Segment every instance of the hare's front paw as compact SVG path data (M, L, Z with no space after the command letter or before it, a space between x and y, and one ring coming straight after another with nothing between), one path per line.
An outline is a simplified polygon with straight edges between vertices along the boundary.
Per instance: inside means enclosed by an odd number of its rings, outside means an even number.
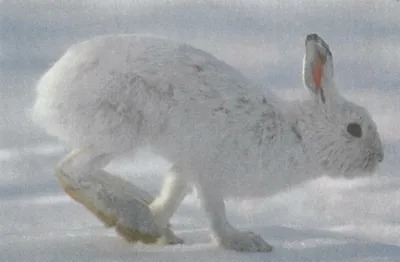
M168 227L168 228L163 229L162 235L160 239L158 241L159 244L166 245L171 245L182 244L184 243L183 239L180 238L176 236L172 230Z
M273 247L264 241L260 236L255 234L252 232L244 232L233 230L228 233L223 235L216 238L219 245L227 249L244 252L268 252L272 251Z

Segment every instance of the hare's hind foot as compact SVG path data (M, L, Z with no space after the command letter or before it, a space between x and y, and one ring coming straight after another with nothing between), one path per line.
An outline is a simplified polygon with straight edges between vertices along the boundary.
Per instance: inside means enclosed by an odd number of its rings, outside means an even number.
M88 159L88 151L80 151L71 153L56 171L56 175L60 182L65 192L73 199L84 206L108 227L115 227L117 233L129 242L142 242L148 244L176 244L184 242L175 235L167 226L163 228L156 224L156 220L148 205L153 201L153 197L146 192L135 186L127 181L112 175L100 169L84 175L80 174L78 175L67 172L73 165L71 162L82 164L84 159ZM98 157L94 157L93 162L98 161ZM71 161L71 157L76 158L76 161Z
M158 239L162 237L161 229L155 223L148 205L140 199L130 198L123 192L105 188L101 184L95 183L93 177L78 182L79 186L73 185L66 180L63 172L58 172L57 177L58 177L65 192L73 199L84 206L108 227L115 227L117 233L130 242L156 243Z

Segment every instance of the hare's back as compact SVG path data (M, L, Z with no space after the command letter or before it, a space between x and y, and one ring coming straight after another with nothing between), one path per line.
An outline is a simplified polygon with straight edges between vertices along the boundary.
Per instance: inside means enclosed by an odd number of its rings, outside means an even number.
M157 37L133 35L114 35L97 37L73 46L43 75L37 87L37 98L33 111L35 119L50 133L69 143L91 143L85 140L88 133L97 141L102 140L94 134L101 134L105 137L126 137L127 141L120 142L128 145L132 138L126 134L138 129L137 124L152 123L148 131L146 127L141 128L147 135L152 130L161 129L153 123L164 124L162 120L170 117L167 113L174 114L177 118L184 111L189 115L191 110L197 110L196 114L201 118L203 113L198 111L216 108L227 100L234 99L241 93L246 93L247 80L241 73L213 56L189 45Z
M66 64L66 68L71 67L73 81L77 83L83 79L91 81L87 87L97 89L101 88L114 90L123 89L123 85L115 86L111 84L114 79L130 79L131 83L135 80L140 80L144 82L155 91L161 91L165 86L186 89L186 95L192 89L193 93L200 89L214 89L220 93L236 93L237 89L248 85L247 79L238 71L210 54L187 44L159 37L140 35L112 35L98 37L78 44L69 49L66 55L69 59L62 58ZM132 84L130 88L136 88Z
M132 90L147 88L143 92L161 94L165 92L171 96L164 96L163 99L189 99L198 101L202 99L210 99L214 95L220 99L231 97L239 92L243 92L242 88L249 85L246 78L238 71L211 55L186 44L152 36L130 35L112 35L98 37L72 46L64 55L42 78L37 88L38 96L46 96L54 101L58 99L74 103L86 104L100 100L108 100L114 104L121 103L127 98L135 103L138 96L130 97Z

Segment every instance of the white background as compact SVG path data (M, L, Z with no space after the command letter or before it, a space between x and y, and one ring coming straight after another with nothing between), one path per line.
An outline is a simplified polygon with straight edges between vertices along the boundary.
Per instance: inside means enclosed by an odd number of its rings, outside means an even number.
M194 1L174 0L108 1L104 0L70 1L47 0L42 1L2 0L0 7L0 261L279 261L400 261L400 148L400 2L392 0L336 1L321 0L283 1L241 0L233 1L212 0ZM328 42L333 53L338 87L346 97L368 108L378 125L385 147L385 159L380 169L372 178L357 180L334 180L324 177L266 199L228 200L227 207L230 219L238 227L259 233L276 248L271 254L242 254L224 251L209 243L206 222L195 196L189 195L171 222L175 232L185 240L185 245L171 247L149 246L128 244L115 234L114 229L106 229L87 211L64 194L51 170L65 151L57 142L32 125L27 116L29 108L33 104L35 81L72 44L95 35L109 33L142 33L160 35L183 40L209 52L237 68L254 81L263 83L282 97L295 99L305 93L301 80L301 64L305 35L315 31ZM159 159L143 157L137 160L123 159L113 163L107 168L153 193L158 191L166 163Z

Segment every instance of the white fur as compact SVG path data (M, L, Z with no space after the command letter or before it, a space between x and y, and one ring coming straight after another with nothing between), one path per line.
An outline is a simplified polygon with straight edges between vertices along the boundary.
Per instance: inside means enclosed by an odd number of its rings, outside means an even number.
M35 120L50 133L72 148L90 148L91 156L89 162L104 154L111 158L125 152L134 152L144 147L148 147L174 164L174 171L166 183L161 194L150 206L158 226L164 227L184 197L188 185L196 187L210 221L210 227L220 244L227 248L246 251L268 251L272 248L259 237L251 233L239 232L231 227L225 217L223 197L229 195L270 195L289 187L324 174L352 176L371 173L383 156L381 144L375 125L366 110L346 100L340 96L333 84L333 63L329 48L316 34L306 39L306 55L304 61L304 81L313 96L311 100L289 103L278 98L265 87L253 84L239 72L213 56L186 44L155 37L131 35L99 36L73 46L66 53L41 79L37 87L37 99L33 109ZM319 91L310 82L316 54L323 55L326 59L322 89L326 98L325 104L321 101ZM363 137L357 139L346 132L346 125L351 122L359 122L363 129ZM84 175L83 169L88 168L86 159L72 168L64 163L61 167L73 175ZM90 171L103 168L104 164L96 166L91 163Z

